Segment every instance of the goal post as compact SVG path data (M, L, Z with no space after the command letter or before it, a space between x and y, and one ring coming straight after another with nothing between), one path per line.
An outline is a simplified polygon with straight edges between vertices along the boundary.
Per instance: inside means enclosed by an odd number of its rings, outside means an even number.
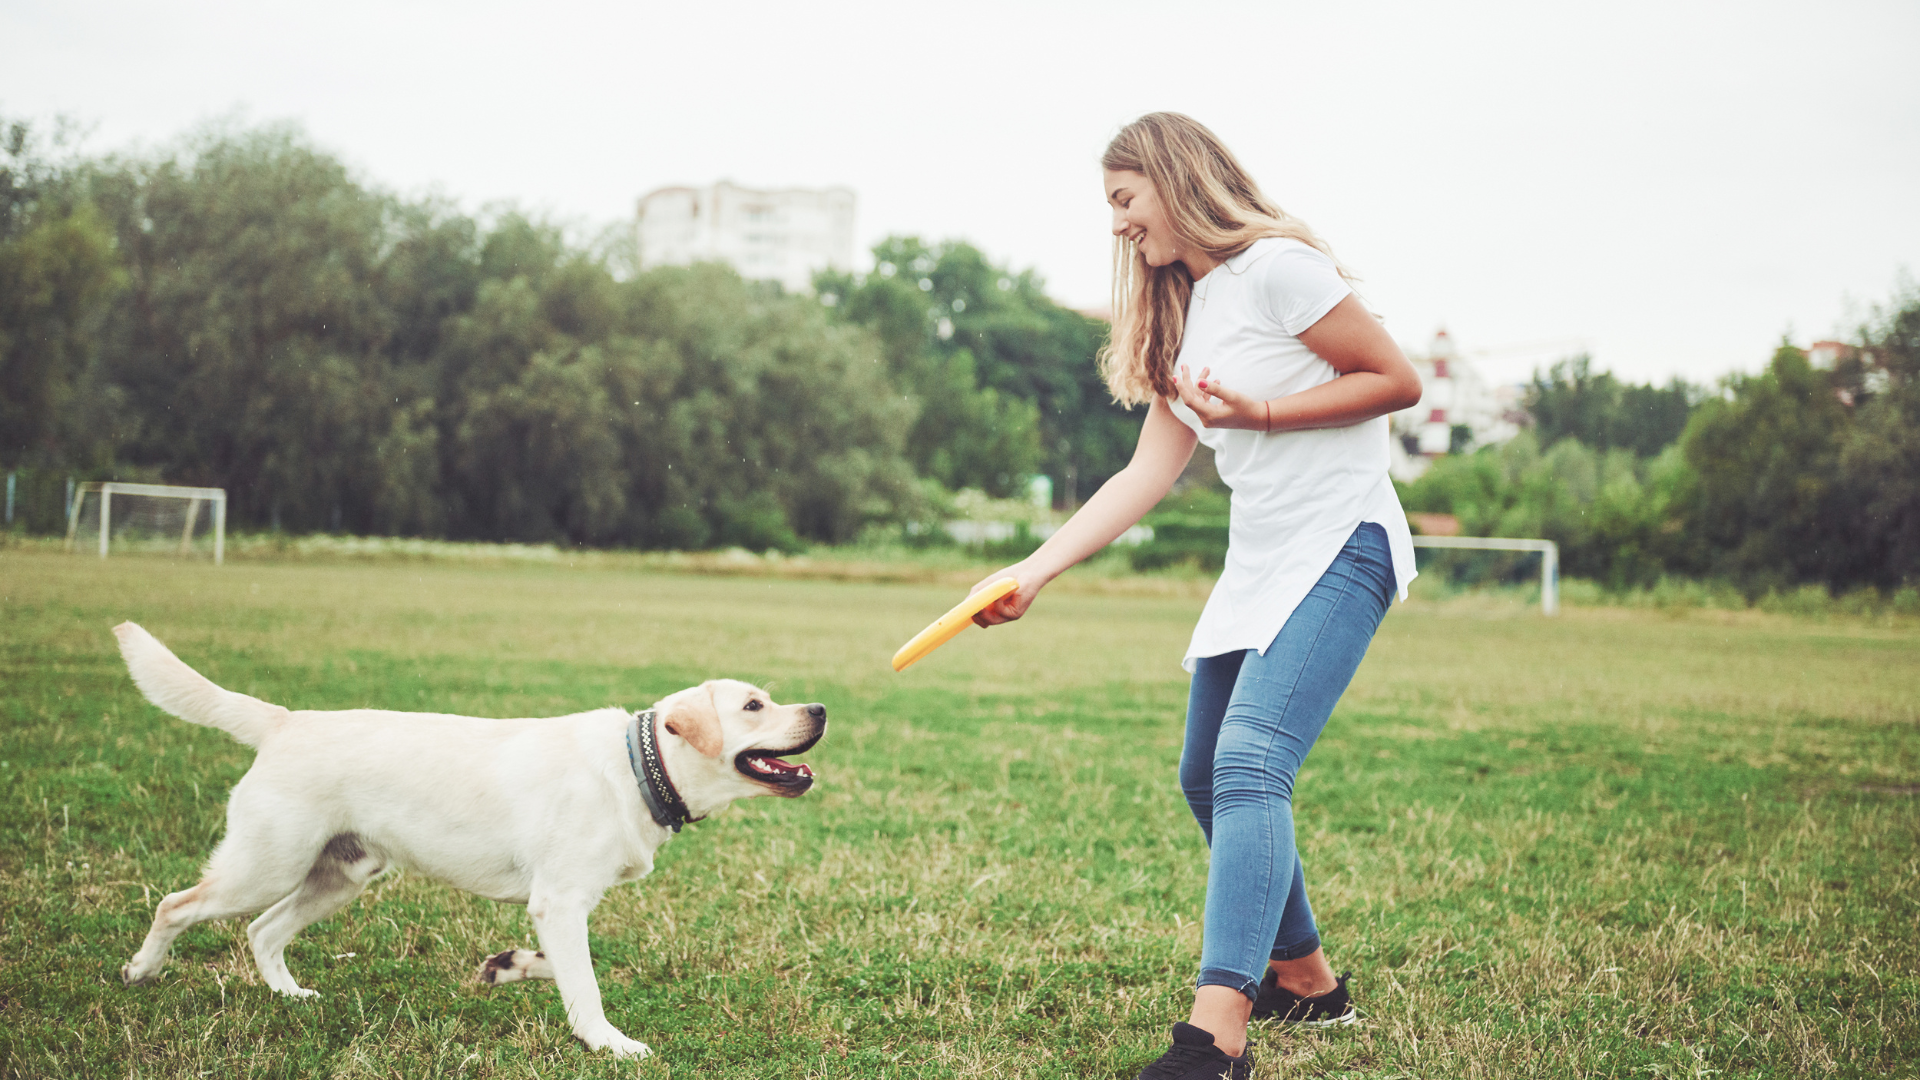
M126 503L129 498L168 500L178 508L177 553L191 554L196 531L201 521L204 506L209 518L214 564L223 563L227 496L224 489L123 482L87 482L77 486L69 510L65 550L74 552L81 533L85 507L97 504L97 555L106 558L115 529L115 495L123 497L123 509L119 517L123 528L137 522L164 547L172 546L174 520L155 514L137 514Z
M1413 536L1413 544L1417 547L1457 549L1538 552L1542 554L1541 575L1541 607L1543 615L1552 616L1558 613L1558 551L1556 543L1550 540L1449 536Z

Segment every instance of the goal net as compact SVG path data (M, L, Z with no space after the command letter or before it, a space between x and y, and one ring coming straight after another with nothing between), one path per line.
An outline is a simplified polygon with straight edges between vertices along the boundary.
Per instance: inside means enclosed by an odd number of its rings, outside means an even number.
M133 552L209 558L216 563L223 562L226 497L225 489L113 482L88 482L77 488L69 511L66 545L68 551L92 550L104 559L110 552Z
M1416 547L1456 552L1471 551L1516 554L1480 570L1484 576L1490 569L1494 576L1501 577L1521 571L1526 556L1536 553L1540 556L1538 573L1541 609L1544 615L1552 616L1558 613L1558 548L1555 542L1542 539L1499 538L1417 535L1412 540ZM1459 576L1457 564L1443 567L1452 576Z

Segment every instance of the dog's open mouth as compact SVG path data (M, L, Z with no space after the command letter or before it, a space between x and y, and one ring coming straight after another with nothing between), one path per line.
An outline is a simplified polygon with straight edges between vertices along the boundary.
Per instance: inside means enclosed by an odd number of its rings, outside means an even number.
M780 789L785 793L798 794L812 784L814 775L810 767L803 763L793 763L785 760L776 751L746 750L737 755L735 761L736 769L747 777ZM798 753L806 748L801 747L783 753Z
M735 769L747 777L767 785L778 794L791 797L802 794L810 788L815 776L807 764L784 761L784 756L803 754L814 747L824 734L824 717L819 717L814 731L797 744L781 749L746 749L735 756Z

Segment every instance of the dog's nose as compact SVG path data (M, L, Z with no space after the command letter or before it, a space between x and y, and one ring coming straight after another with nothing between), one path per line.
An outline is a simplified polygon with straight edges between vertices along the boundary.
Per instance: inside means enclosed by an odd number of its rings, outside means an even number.
M823 704L813 703L805 707L807 714L813 719L817 721L824 721L826 717L826 709Z

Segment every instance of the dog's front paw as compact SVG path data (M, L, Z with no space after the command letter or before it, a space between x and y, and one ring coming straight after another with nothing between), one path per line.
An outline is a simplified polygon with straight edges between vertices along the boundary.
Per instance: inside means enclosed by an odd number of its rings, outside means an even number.
M617 1058L640 1058L650 1056L652 1052L647 1044L627 1037L609 1024L600 1031L590 1034L576 1034L589 1050L608 1050Z
M150 981L153 977L153 973L137 971L133 962L129 961L120 968L120 976L125 986L132 987Z
M647 1044L618 1034L615 1041L609 1044L608 1049L612 1051L615 1057L624 1058L643 1058L651 1055L652 1051Z

